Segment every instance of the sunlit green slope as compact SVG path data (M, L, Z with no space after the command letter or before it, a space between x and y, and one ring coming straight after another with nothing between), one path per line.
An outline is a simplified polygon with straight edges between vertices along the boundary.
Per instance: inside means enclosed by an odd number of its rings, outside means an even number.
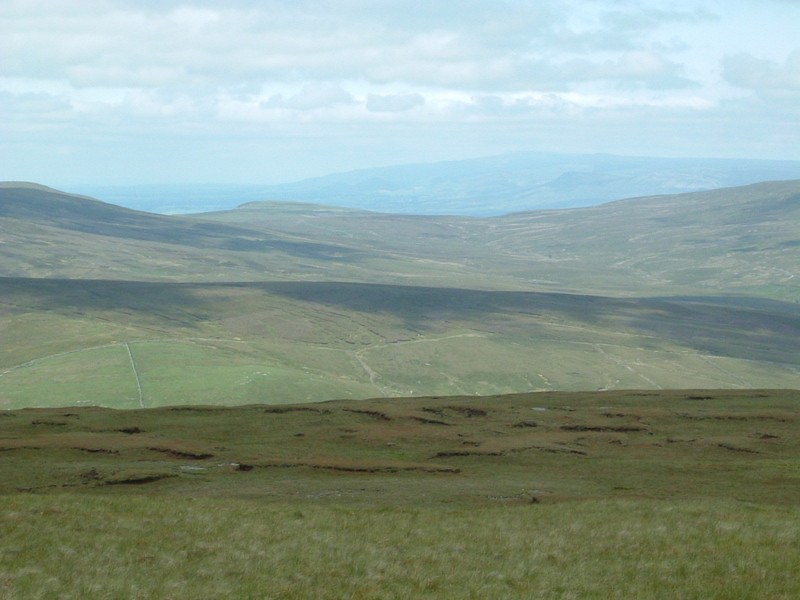
M222 284L190 284L65 280L1 279L0 294L3 310L0 333L5 342L0 354L0 408L94 404L127 408L199 403L234 404L253 402L275 403L382 396L450 394L488 394L535 390L567 389L747 387L800 387L800 306L793 303L750 299L646 298L615 299L596 296L337 283L289 282Z
M296 204L249 204L235 211L180 218L140 213L33 185L6 184L0 188L0 340L0 406L99 404L129 408L200 402L231 404L437 394L490 394L536 390L719 387L800 387L800 277L794 276L800 260L799 182L775 182L705 193L628 200L588 209L525 213L490 219L411 217Z

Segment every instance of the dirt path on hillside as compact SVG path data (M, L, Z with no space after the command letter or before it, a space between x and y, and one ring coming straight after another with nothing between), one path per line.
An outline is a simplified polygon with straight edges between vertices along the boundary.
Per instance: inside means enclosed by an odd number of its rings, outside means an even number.
M362 368L369 377L370 383L380 392L382 397L389 397L388 390L376 382L381 375L371 368L364 358L364 354L371 351L401 345L405 345L425 343L434 343L456 338L472 337L485 338L485 335L474 333L466 333L440 337L442 338L424 338L413 340L392 341L381 344L370 346L357 351L348 351ZM443 373L449 381L451 377Z
M610 355L604 350L600 344L593 344L594 349L601 354L604 358L625 369L644 380L645 381L656 389L662 390L663 387L651 379L629 365Z

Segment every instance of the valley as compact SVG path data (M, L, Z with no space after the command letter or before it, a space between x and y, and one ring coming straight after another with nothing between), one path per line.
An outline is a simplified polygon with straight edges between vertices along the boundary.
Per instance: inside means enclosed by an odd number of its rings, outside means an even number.
M398 598L672 598L677 589L687 597L795 598L798 591L798 391L800 387L800 181L786 181L673 196L640 197L582 209L525 212L490 218L398 215L288 202L247 203L235 210L174 217L137 212L32 184L0 184L0 596L25 599L72 598Z
M800 594L800 1L756 2L597 1L305 2L105 0L88 2L0 0L0 600L798 600Z
M309 402L330 399L464 394L479 395L544 390L800 387L800 277L793 276L799 263L800 182L773 182L725 190L627 200L584 209L528 212L493 218L405 216L293 203L254 203L232 211L177 217L141 213L37 186L4 184L0 191L1 246L0 318L0 407L92 405L132 408L201 403L226 404Z

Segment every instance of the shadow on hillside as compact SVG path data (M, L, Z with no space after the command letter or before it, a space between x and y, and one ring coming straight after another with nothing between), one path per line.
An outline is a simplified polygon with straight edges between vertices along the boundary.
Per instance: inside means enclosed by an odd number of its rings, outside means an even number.
M566 324L590 325L597 328L656 336L708 354L797 364L800 356L800 304L746 297L616 298L555 293L470 290L466 289L331 282L164 283L90 280L56 280L7 278L0 280L0 302L4 312L40 310L69 314L105 311L153 316L189 325L196 321L217 320L238 311L261 310L270 303L269 296L278 296L301 305L308 302L308 311L332 309L386 315L401 320L407 330L421 332L450 325L521 335L540 315Z
M113 238L186 246L194 248L228 250L242 252L281 252L305 259L324 259L334 257L340 260L356 261L363 257L361 253L348 248L321 243L289 240L241 227L210 222L205 222L174 216L159 215L135 211L87 198L56 192L22 188L4 189L0 199L0 216L30 221L70 231Z

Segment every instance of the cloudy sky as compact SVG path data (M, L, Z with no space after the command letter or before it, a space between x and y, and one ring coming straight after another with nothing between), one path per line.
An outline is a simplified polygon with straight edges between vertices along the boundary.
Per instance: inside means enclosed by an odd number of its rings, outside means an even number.
M800 159L800 0L36 0L0 0L0 180L31 180L49 185L155 183L275 183L363 167L475 157L517 150L641 155Z

